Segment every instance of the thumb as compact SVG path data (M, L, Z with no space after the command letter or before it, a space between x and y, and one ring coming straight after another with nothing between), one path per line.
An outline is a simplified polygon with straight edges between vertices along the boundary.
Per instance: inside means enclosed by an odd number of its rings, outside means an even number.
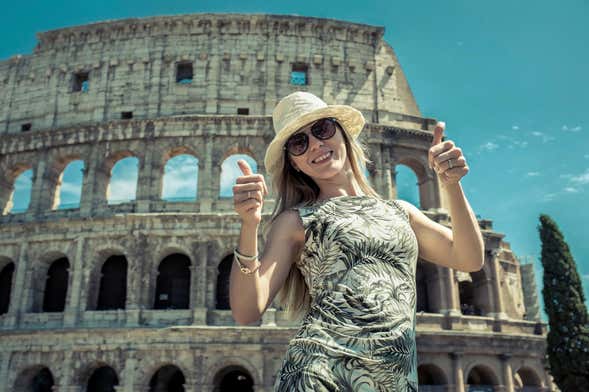
M237 161L239 167L244 175L251 175L252 173L252 171L249 165L245 160L241 159Z
M432 144L432 146L438 144L442 142L443 135L445 128L445 122L441 121L437 122L435 127L434 130L434 136Z

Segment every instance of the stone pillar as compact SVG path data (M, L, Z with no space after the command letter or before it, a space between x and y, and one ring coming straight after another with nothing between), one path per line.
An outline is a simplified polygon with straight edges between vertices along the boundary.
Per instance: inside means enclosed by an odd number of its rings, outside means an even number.
M495 249L490 252L492 256L490 262L491 266L490 271L491 271L492 289L493 303L494 301L493 315L496 319L503 320L508 318L505 310L501 293L500 278L501 278L500 271L500 261L496 256L499 250Z
M99 157L98 151L99 149L95 144L90 151L90 158L84 160L84 175L82 187L82 191L80 201L80 215L83 217L88 217L92 215L96 199L100 198L100 195L95 195L97 166L104 163Z
M140 299L141 291L141 275L142 277L141 266L142 261L137 256L137 252L133 252L128 258L127 285L127 295L125 307L126 307L126 327L136 327L140 325L141 309Z
M510 353L505 353L498 356L500 360L502 365L502 373L503 383L506 392L515 392L514 388L513 377L512 369L510 361L511 355Z
M136 200L137 212L145 213L150 211L151 197L152 197L151 193L152 171L153 153L154 127L153 123L149 123L146 125L145 136L145 149L138 168L138 179L136 191Z
M70 271L71 277L69 278L70 284L67 291L67 295L64 316L64 326L71 327L77 325L80 313L84 309L80 309L80 303L81 285L84 273L84 251L85 237L79 236L74 240L76 244L75 257L71 264Z
M210 212L212 207L213 200L216 199L212 185L213 173L213 158L214 136L206 133L209 130L205 130L205 134L204 138L205 148L204 164L202 166L199 160L198 192L200 203L200 212Z
M448 354L452 360L453 377L454 387L453 391L460 392L465 392L464 374L463 373L461 358L462 358L462 352L452 352Z
M203 242L196 245L193 253L195 261L195 266L191 273L191 309L193 309L193 325L206 325L206 316L207 310L205 301L206 297L206 286L207 268L208 248L207 243Z
M137 364L136 353L133 349L126 350L126 356L124 368L121 375L121 385L119 390L122 392L133 392L138 391L144 389L134 389L133 386L135 381Z
M222 74L223 66L223 53L219 53L215 54L209 53L207 59L210 66L208 70L208 80L206 80L206 101L205 114L218 114L219 99L218 95L220 87L220 78ZM209 47L218 48L217 34L212 34L209 38Z
M43 184L46 175L47 165L47 153L43 153L38 156L39 160L33 174L30 201L29 207L27 213L27 220L31 220L39 214L43 212L50 207L51 200L49 200L54 193L43 194L44 185Z
M444 267L438 267L440 283L442 287L444 298L445 308L440 310L440 313L448 315L448 316L457 317L461 316L460 304L458 288L454 280L454 273L452 269Z
M13 199L10 198L14 190L14 180L10 182L4 178L0 178L0 214L8 214L12 210L13 206ZM10 204L9 202L10 199Z
M0 380L9 380L9 369L11 352L3 351L0 354ZM0 392L9 392L9 386L3 381L0 385Z
M18 324L21 314L27 310L23 308L26 306L24 299L27 295L24 295L25 285L25 280L29 266L29 261L27 256L28 242L23 240L20 244L18 258L16 265L14 277L13 291L11 294L9 309L5 316L5 327L14 328Z

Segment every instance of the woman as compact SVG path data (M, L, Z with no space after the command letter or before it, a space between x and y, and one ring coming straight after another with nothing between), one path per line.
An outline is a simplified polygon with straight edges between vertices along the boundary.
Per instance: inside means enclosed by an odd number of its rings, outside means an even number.
M464 196L458 182L468 171L464 157L451 141L441 142L444 125L439 123L428 155L448 194L453 225L451 230L427 218L419 209L402 200L382 200L367 182L360 165L368 162L362 146L356 140L365 123L361 112L347 105L329 105L310 93L296 92L282 99L272 113L276 135L266 151L265 165L277 194L265 248L261 256L257 257L257 238L264 198L268 193L263 176L253 173L245 161L238 162L243 173L233 188L235 209L242 219L240 240L230 278L230 300L233 316L238 323L247 324L258 320L278 293L281 304L294 314L303 315L302 326L290 343L275 385L275 391L417 391L415 335L415 270L418 256L434 263L465 271L478 271L483 265L483 242L476 218Z

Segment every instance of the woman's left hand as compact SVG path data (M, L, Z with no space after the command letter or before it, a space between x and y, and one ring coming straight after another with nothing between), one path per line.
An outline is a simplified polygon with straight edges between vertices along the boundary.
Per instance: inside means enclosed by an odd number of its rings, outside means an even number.
M445 129L445 122L438 122L434 130L434 139L428 153L428 160L430 167L435 170L439 177L441 182L445 185L455 184L468 173L469 169L465 159L460 148L455 146L451 140L442 141L443 134Z

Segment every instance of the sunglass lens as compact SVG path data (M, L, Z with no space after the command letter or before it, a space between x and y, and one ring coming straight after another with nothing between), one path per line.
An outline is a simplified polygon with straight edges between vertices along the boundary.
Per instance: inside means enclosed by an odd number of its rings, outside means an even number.
M336 130L335 123L332 119L323 119L315 124L312 130L314 135L318 138L324 140L329 138L334 135Z
M293 155L301 155L306 151L308 142L307 135L303 133L298 134L294 135L288 140L287 144L287 148L289 152Z

